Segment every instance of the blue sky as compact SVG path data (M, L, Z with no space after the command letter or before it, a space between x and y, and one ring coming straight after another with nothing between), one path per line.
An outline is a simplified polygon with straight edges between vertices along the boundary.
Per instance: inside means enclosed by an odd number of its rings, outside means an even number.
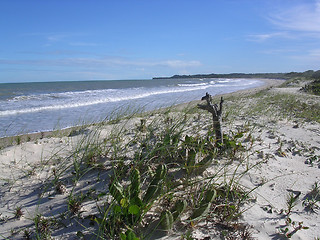
M261 72L282 72L314 70L320 70L320 0L91 0L0 0L0 82L68 81L81 80L136 79L149 79L156 76L170 76L176 74L221 73L242 72L246 73Z

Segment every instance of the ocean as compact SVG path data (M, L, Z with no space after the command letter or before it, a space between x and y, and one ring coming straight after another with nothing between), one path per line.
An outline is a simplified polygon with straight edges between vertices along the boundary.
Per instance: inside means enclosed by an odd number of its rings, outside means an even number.
M107 119L112 119L122 114L137 111L147 111L169 106L194 100L199 100L208 92L212 95L227 93L249 88L257 87L265 84L261 81L256 79L206 79L164 79L142 80L121 80L99 81L50 82L28 83L0 83L0 137L11 136L22 134L62 129L74 126L98 122Z

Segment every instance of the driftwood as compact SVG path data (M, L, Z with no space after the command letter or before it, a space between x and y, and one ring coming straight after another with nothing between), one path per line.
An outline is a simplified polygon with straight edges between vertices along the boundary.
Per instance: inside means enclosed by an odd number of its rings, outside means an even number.
M216 145L220 147L223 143L223 135L221 127L221 123L222 107L224 101L222 96L221 98L219 106L219 109L217 104L212 104L212 97L210 94L206 93L206 95L200 100L206 100L207 104L197 104L198 108L205 110L211 113L213 117L213 126L215 134L216 141Z

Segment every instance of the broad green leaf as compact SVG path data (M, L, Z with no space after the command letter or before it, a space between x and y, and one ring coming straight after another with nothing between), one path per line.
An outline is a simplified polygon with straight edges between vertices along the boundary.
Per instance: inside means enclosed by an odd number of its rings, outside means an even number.
M115 214L121 213L121 207L119 205L115 205L117 206L114 206L113 211Z
M126 240L127 238L125 234L124 233L120 233L120 239L122 240Z
M137 238L134 232L130 230L129 229L126 233L126 240L139 240L139 238Z
M134 215L138 215L140 211L140 208L136 205L130 205L128 210L129 212L130 213Z

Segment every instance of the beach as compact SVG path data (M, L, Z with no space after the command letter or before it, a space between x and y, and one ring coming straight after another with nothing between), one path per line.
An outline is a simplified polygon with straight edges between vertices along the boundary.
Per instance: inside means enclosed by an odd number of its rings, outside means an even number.
M283 80L263 79L265 85L230 93L212 96L217 105L223 96L222 128L226 136L225 151L221 153L213 144L211 113L196 108L207 89L199 96L199 100L147 112L133 113L123 117L67 129L1 138L0 147L0 237L4 239L88 239L115 239L132 234L149 239L286 239L318 239L320 226L320 129L319 115L320 97L301 92L303 81L284 84ZM156 181L157 171L165 164L167 180L156 182L163 192L147 201L147 189ZM183 199L187 200L187 205L177 218L164 224L162 218L176 214L165 212ZM136 196L144 203L131 203L134 169L140 174ZM206 212L193 219L194 210L206 207ZM210 192L215 193L210 201L206 201ZM115 181L122 186L115 188ZM118 196L113 190L119 189ZM202 162L210 156L210 161ZM121 226L121 220L127 224Z

